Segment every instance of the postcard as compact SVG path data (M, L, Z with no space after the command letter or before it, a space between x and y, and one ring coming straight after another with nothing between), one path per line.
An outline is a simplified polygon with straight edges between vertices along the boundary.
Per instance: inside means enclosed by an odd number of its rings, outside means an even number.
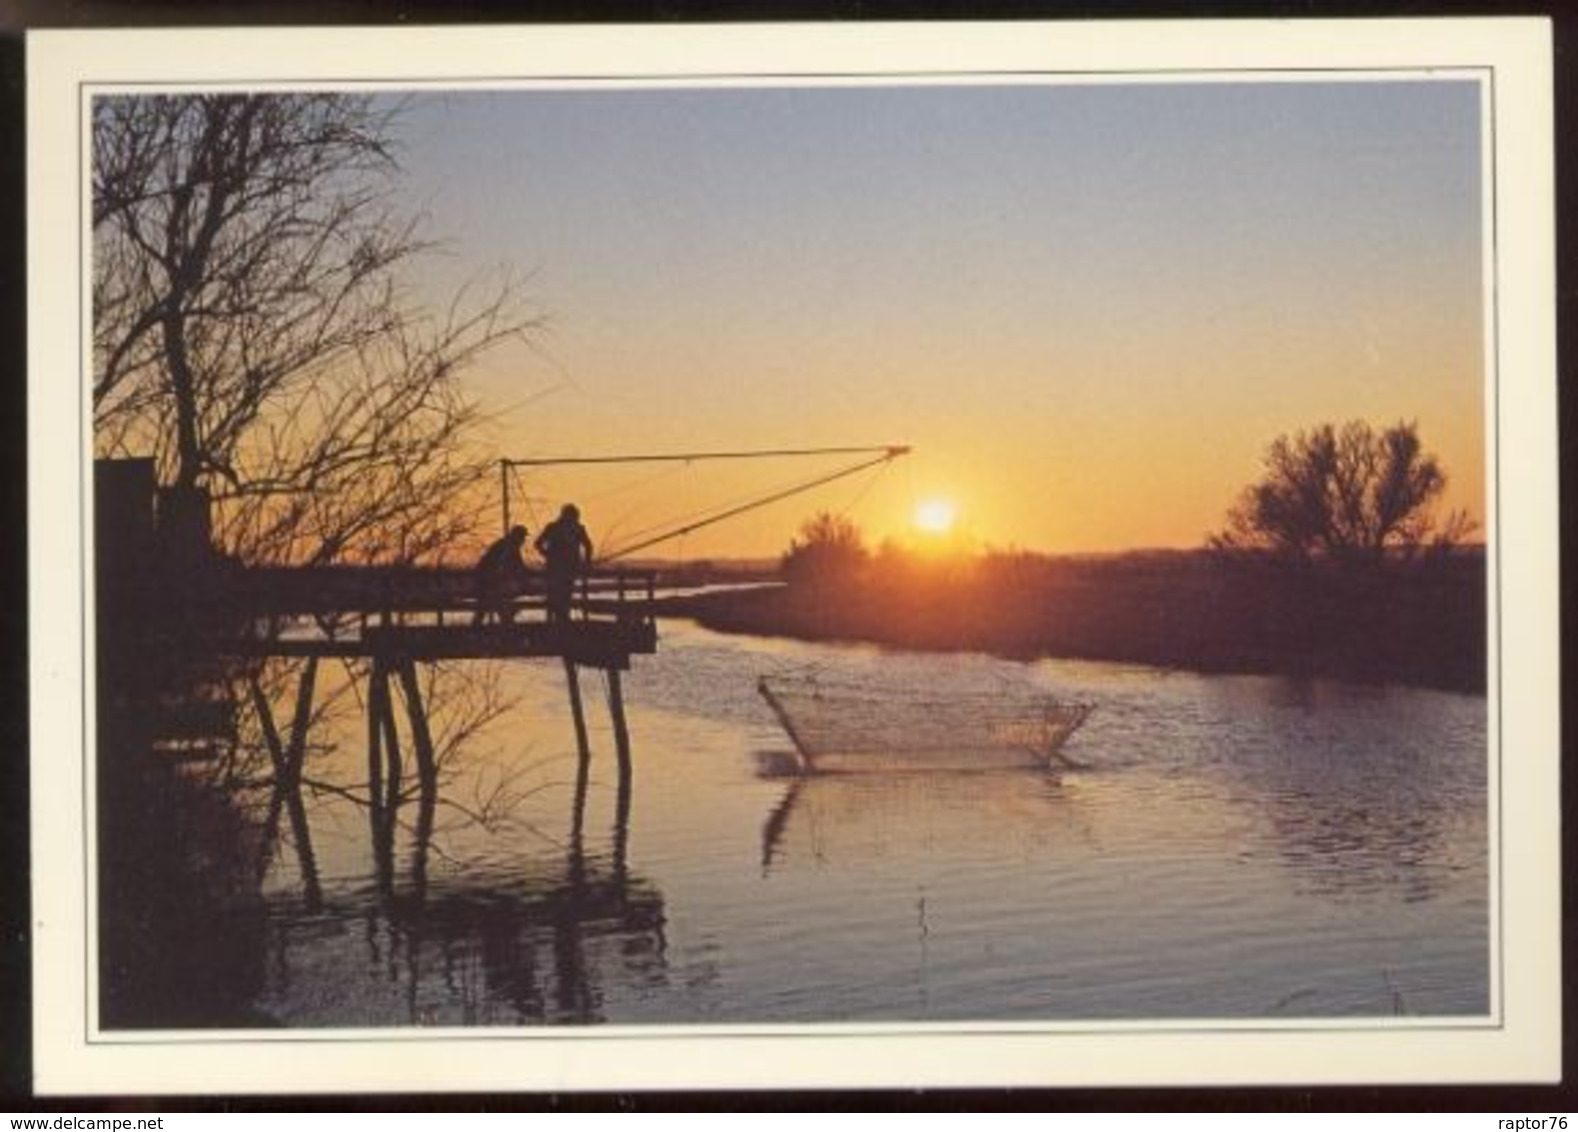
M61 31L28 37L33 863L37 1088L55 1093L1553 1082L1560 1077L1556 450L1550 30L1526 19Z

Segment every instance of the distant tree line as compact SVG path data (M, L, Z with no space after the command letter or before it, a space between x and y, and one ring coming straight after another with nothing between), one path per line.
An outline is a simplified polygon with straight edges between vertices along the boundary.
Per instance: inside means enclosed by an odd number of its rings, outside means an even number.
M1436 509L1448 479L1438 457L1424 449L1416 424L1404 421L1380 430L1359 419L1338 426L1327 424L1276 438L1264 452L1260 477L1245 487L1228 514L1223 529L1206 537L1205 547L1228 559L1241 558L1303 566L1330 565L1352 573L1376 573L1389 567L1441 556L1462 545L1475 526L1461 510L1439 517ZM907 555L888 545L874 554L857 525L849 518L822 511L802 524L782 558L783 576L793 584L850 584L873 569L890 574ZM1025 554L988 553L982 560L999 576L1025 572Z

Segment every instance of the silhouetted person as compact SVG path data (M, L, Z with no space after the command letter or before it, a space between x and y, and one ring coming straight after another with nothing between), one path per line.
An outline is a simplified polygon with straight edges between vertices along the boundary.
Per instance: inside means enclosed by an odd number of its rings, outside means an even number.
M578 507L567 503L561 510L559 517L543 528L534 545L544 559L548 621L554 622L567 621L576 578L589 567L592 557L592 546L588 533L580 523Z
M513 612L508 602L525 584L529 571L522 557L522 552L528 533L526 527L517 525L487 548L475 567L476 609L473 625L482 625L490 612L502 624L513 620Z

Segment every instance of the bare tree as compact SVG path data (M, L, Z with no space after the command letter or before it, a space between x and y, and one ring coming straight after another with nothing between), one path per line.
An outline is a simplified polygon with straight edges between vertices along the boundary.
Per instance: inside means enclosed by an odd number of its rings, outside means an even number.
M437 315L411 299L404 277L431 245L396 205L392 102L340 94L101 96L93 104L93 389L97 446L101 454L153 454L165 484L212 495L221 546L252 561L412 560L433 554L467 526L483 464L463 443L479 412L455 381L458 371L487 349L530 328L509 282L479 296L462 295Z
M1228 517L1227 527L1207 540L1216 549L1269 551L1304 561L1319 557L1332 561L1376 565L1392 557L1410 558L1425 548L1446 549L1460 542L1473 528L1465 513L1454 512L1438 524L1433 509L1448 480L1437 458L1424 450L1414 423L1402 422L1379 432L1359 419L1338 428L1326 423L1306 432L1278 437L1266 450L1261 479L1247 487Z

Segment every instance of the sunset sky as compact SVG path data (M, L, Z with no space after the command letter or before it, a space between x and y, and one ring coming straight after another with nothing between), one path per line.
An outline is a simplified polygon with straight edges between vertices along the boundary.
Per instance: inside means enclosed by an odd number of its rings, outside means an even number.
M916 451L878 476L862 475L661 548L685 556L776 553L813 510L849 513L876 539L912 533L917 507L951 505L960 531L980 544L1060 552L1196 545L1222 518L1274 435L1328 421L1413 419L1452 477L1448 503L1484 520L1481 87L1464 80L1234 82L537 90L416 95L401 122L403 190L447 247L421 284L441 294L475 274L511 270L526 278L531 305L547 322L529 346L499 352L471 376L478 394L502 414L489 440L511 457L904 443ZM830 460L532 473L521 481L537 516L573 497L605 547L670 520L839 467Z

